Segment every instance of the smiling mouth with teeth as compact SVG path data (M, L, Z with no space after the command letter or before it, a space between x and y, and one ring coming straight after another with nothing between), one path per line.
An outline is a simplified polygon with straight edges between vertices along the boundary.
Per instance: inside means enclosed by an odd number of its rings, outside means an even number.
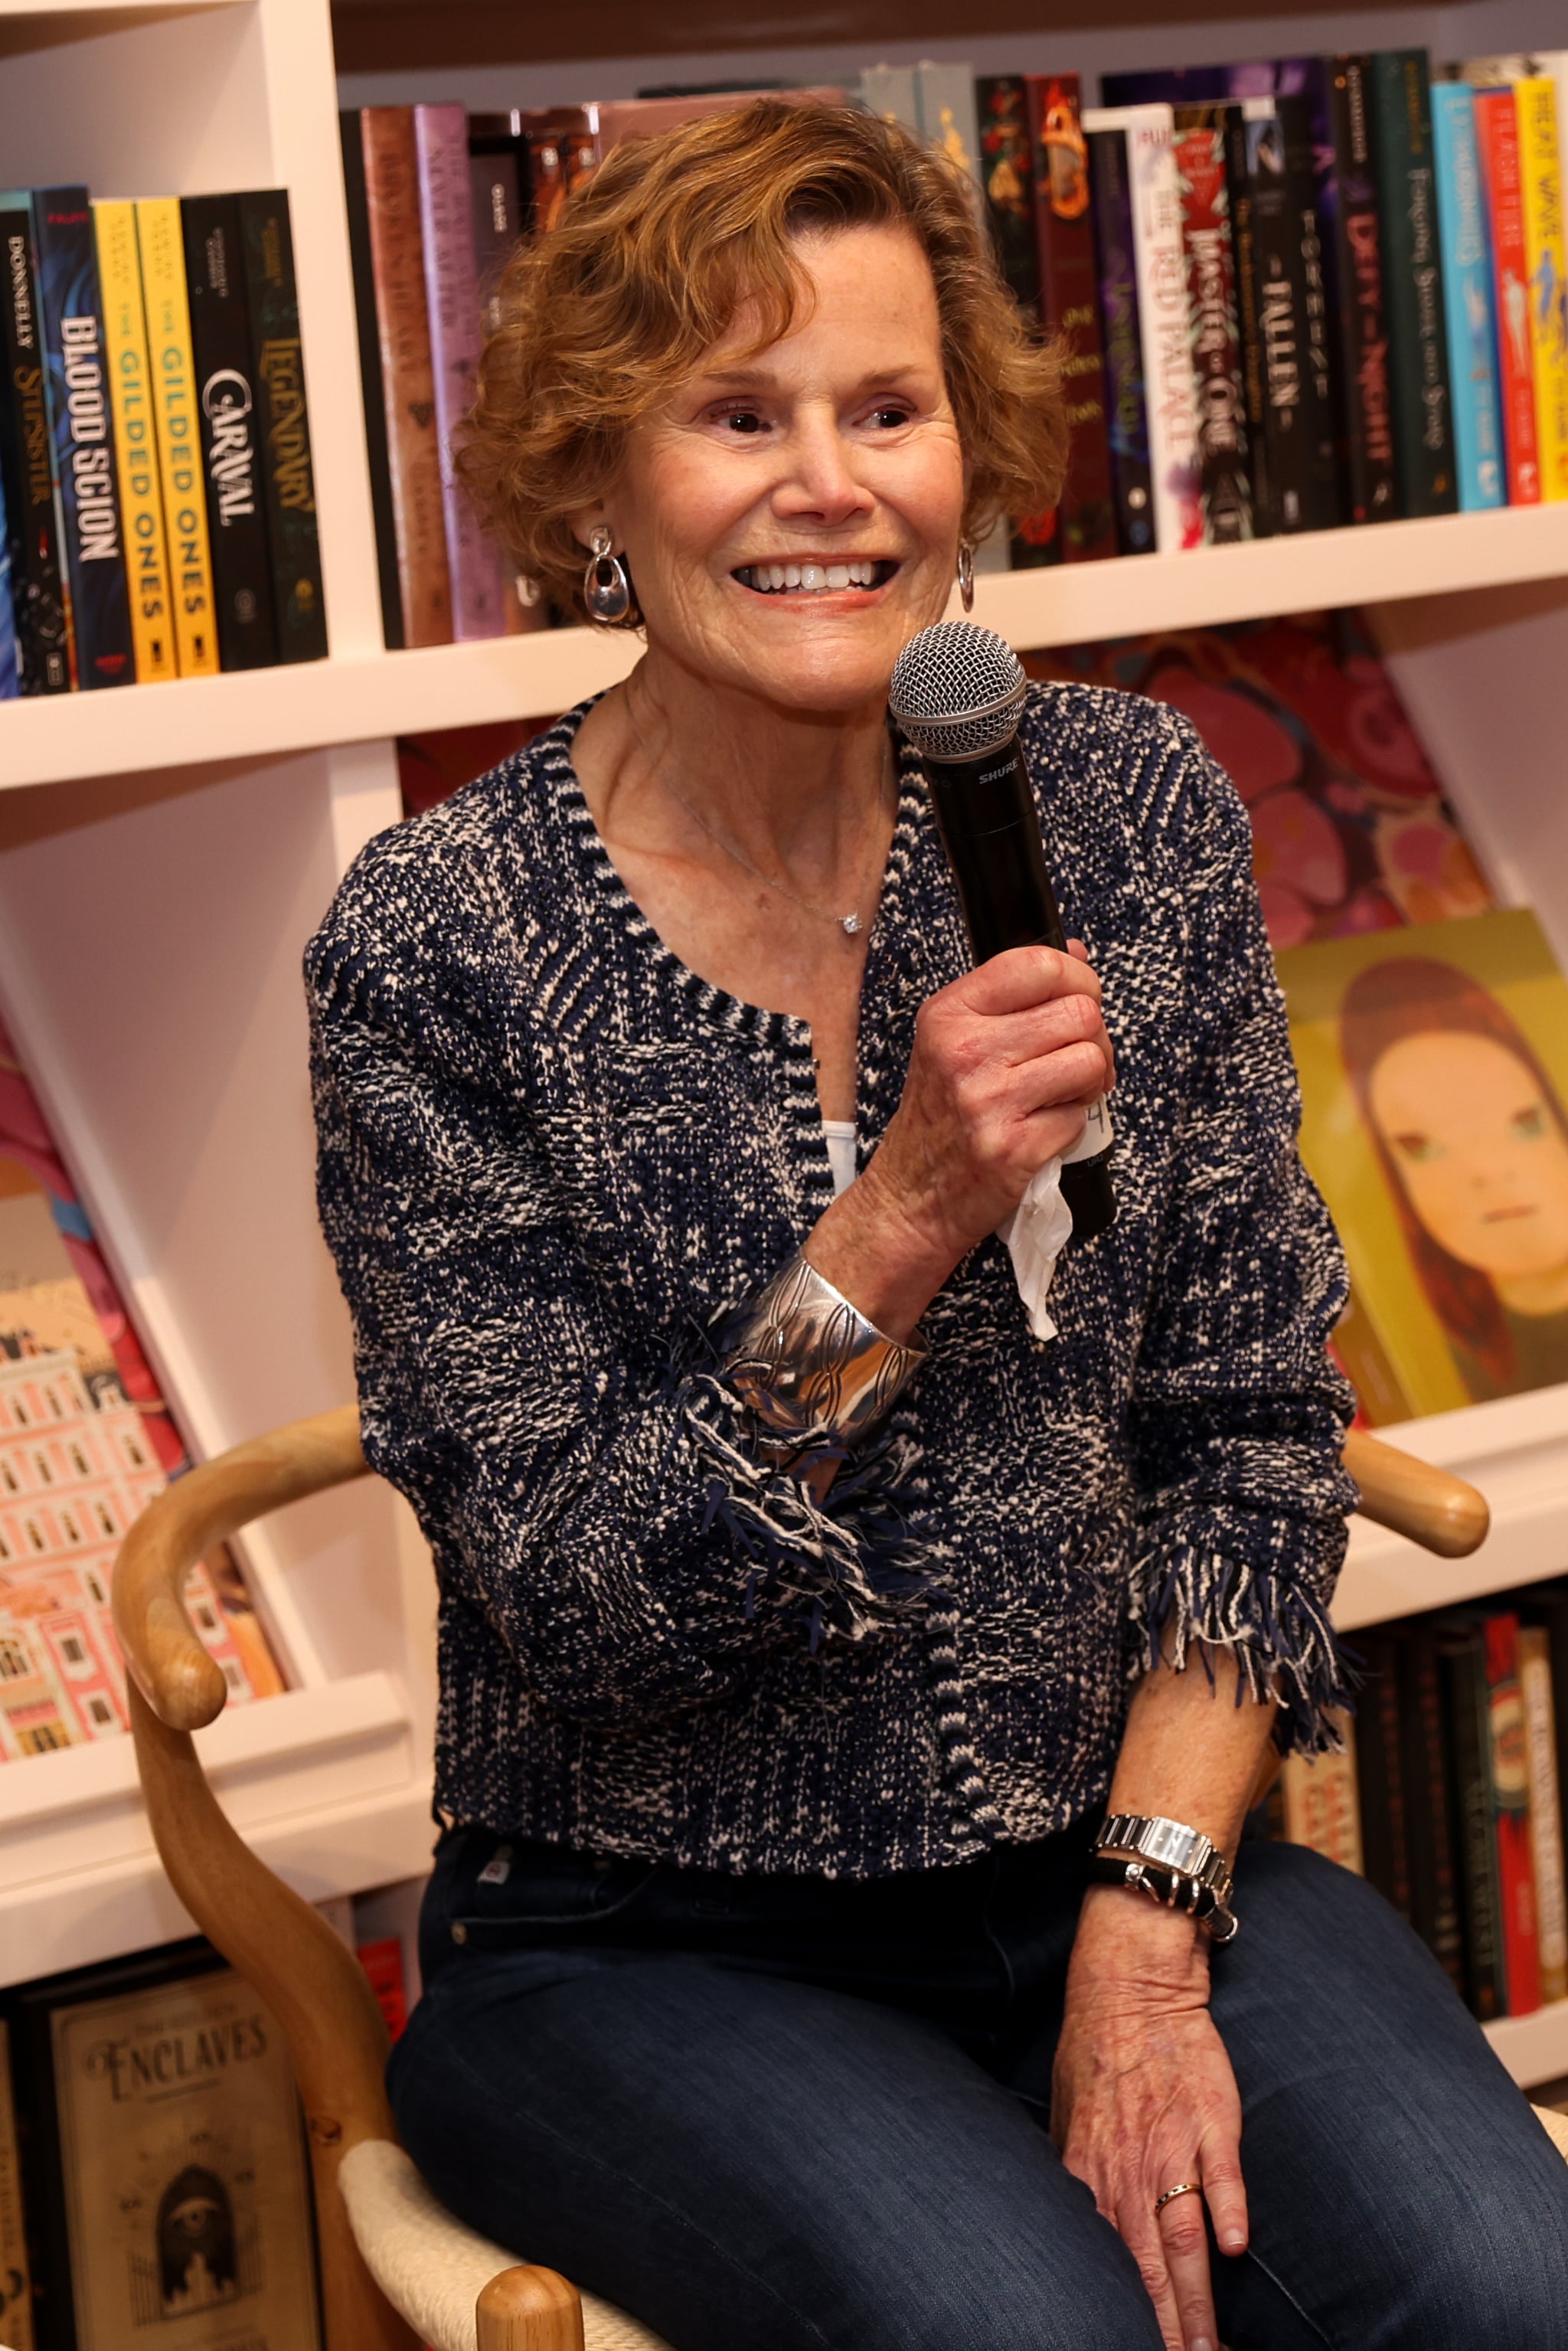
M758 593L817 593L880 587L892 578L899 567L895 561L856 559L841 562L811 561L757 564L737 568L731 576L741 585Z

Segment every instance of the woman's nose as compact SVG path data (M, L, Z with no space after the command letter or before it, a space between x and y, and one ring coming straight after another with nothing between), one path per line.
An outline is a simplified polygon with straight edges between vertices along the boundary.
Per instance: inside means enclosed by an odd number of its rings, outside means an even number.
M775 511L781 518L819 519L826 525L841 525L873 510L874 496L859 477L853 464L854 450L832 423L800 424L790 436L789 461L774 497Z

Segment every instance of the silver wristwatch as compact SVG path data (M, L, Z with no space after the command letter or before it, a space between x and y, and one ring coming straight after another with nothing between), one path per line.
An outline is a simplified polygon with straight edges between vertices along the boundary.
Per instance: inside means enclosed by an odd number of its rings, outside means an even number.
M1230 1941L1239 1924L1229 1907L1234 1877L1222 1852L1201 1832L1169 1818L1123 1813L1107 1817L1093 1844L1092 1875L1101 1881L1121 1884L1143 1891L1161 1904L1187 1910L1203 1924L1218 1944Z

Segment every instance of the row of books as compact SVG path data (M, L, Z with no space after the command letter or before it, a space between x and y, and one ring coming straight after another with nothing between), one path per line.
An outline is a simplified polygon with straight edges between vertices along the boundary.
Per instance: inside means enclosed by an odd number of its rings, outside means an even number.
M324 657L327 637L289 211L283 191L94 204L81 186L0 193L0 699L150 683Z
M1539 1585L1497 1606L1390 1625L1350 1636L1366 1675L1341 1755L1289 1759L1270 1801L1272 1833L1315 1849L1368 1878L1418 1932L1480 2019L1521 2015L1568 1997L1568 1911L1563 1829L1563 1788L1568 1784L1568 1584Z

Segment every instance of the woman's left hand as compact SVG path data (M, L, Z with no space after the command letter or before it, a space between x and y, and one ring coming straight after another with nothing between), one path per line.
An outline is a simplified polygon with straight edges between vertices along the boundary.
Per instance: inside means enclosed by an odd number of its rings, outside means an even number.
M1217 2351L1218 2340L1204 2213L1206 2200L1221 2252L1238 2255L1248 2243L1248 2211L1239 2158L1241 2104L1228 2056L1209 2013L1207 1938L1186 1914L1155 1908L1139 1893L1097 1886L1086 1896L1069 1976L1064 2022L1055 2062L1051 2131L1067 2169L1083 2180L1137 2261L1169 2351ZM1202 2193L1176 2198L1156 2216L1155 2203L1166 2189L1186 2181L1200 2182Z

